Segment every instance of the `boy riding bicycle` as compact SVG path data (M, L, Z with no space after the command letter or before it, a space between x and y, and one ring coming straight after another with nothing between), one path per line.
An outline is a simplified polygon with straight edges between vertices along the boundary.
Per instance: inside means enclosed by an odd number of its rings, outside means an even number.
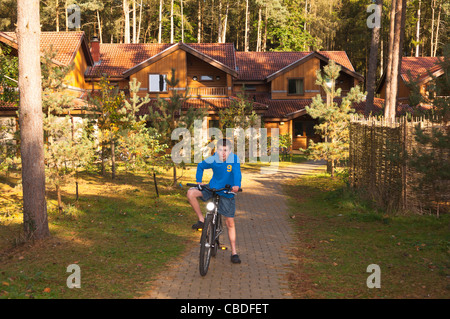
M242 177L240 167L239 159L237 155L232 153L232 146L230 141L226 139L220 139L217 144L217 152L197 165L196 182L202 184L203 171L206 169L213 169L213 176L209 183L210 188L218 189L223 188L227 185L232 185L231 191L236 194L241 186L241 181ZM234 218L235 214L235 201L234 194L227 194L220 192L219 194L221 197L219 204L218 211L225 219L232 251L231 260L234 263L240 263L241 261L237 253L236 246L236 234ZM211 193L205 189L201 191L195 188L190 188L187 193L188 200L198 217L198 222L191 227L194 229L204 228L204 217L201 211L197 198L207 201L211 197Z

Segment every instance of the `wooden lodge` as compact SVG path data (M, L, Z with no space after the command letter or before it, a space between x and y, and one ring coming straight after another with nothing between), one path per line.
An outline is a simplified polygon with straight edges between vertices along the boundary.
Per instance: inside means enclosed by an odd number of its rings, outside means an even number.
M73 63L73 69L67 77L67 89L77 96L77 102L81 105L86 98L88 92L96 89L102 76L106 76L121 89L126 90L130 81L136 78L141 84L139 95L149 95L152 99L169 97L172 90L184 92L191 98L185 100L184 107L206 108L208 114L204 121L206 127L217 126L219 109L228 107L239 92L244 91L252 102L254 110L261 118L266 128L279 128L281 134L290 133L293 139L293 149L306 148L310 139L319 139L314 132L315 121L306 114L305 107L311 103L313 97L319 94L325 96L324 91L316 83L316 72L333 60L342 67L341 74L335 86L341 88L344 96L354 85L362 84L363 77L355 71L346 53L342 51L284 52L242 52L236 51L233 44L191 43L159 44L150 43L140 44L101 44L94 38L89 42L84 32L41 32L41 51L50 50L56 51L55 63L65 66ZM13 55L18 50L15 32L0 32L0 42L12 48ZM4 103L0 105L0 117L14 116L18 106ZM176 69L176 76L179 82L176 88L168 88L165 79L171 76L171 69ZM148 112L148 108L142 107L141 114Z

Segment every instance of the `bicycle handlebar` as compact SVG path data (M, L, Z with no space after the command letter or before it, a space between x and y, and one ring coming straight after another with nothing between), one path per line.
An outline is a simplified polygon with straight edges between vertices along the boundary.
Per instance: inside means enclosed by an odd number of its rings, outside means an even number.
M212 189L210 188L206 185L190 183L187 183L186 186L195 187L196 187L200 190L203 190L200 188L204 188L209 191L213 191L218 192L223 191L227 194L231 193L232 194L236 194L233 192L231 192L231 186L227 185L223 188L219 189ZM242 192L242 188L239 188L238 192Z

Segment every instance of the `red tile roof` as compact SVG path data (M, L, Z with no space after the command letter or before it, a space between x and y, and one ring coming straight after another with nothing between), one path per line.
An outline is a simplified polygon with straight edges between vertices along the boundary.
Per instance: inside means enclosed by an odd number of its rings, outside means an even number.
M236 59L239 75L237 80L264 80L267 76L293 63L306 56L310 52L236 52Z
M185 44L198 51L204 54L225 65L234 70L236 70L236 57L235 53L236 53L233 43L216 44L212 43L185 43Z
M87 76L92 77L100 77L105 73L112 77L122 77L122 73L132 68L167 49L175 44L163 44L147 43L145 44L100 44L100 64L88 69ZM223 64L231 69L235 70L236 63L233 45L229 43L225 44L195 43L186 43L184 44L202 53Z
M268 110L264 113L264 117L271 118L288 118L298 112L303 110L312 103L312 99L281 100L272 100L269 94L257 93L251 96L253 100L262 104L268 105ZM382 115L384 107L384 99L374 98L374 109L372 110L372 114L377 115ZM361 102L352 104L354 109L356 113L360 113L363 114L366 102L362 100ZM406 112L412 113L414 110L407 105L403 104L398 106L398 115L403 114ZM342 99L335 99L335 101L339 103Z
M355 70L348 57L345 51L318 51L318 53L332 60L351 71L355 72Z
M238 80L264 80L270 75L311 54L313 52L236 52L236 59L239 75ZM347 55L344 51L318 51L318 53L332 60L353 72L355 71Z
M86 75L92 77L100 77L105 73L111 77L121 77L123 72L148 59L148 58L157 54L171 46L170 44L100 44L100 59L101 63L91 68L87 71Z
M230 107L233 99L238 99L235 97L231 97L229 98L198 98L188 99L183 102L182 106L182 110L186 110L190 108L201 109L205 109L205 111L218 111L222 109ZM149 113L147 108L151 107L157 110L156 104L158 100L151 100L148 104L144 105L140 108L138 115L144 115ZM253 103L253 110L257 111L260 110L266 110L268 106L260 103Z
M268 109L264 114L265 117L273 117L279 118L286 117L288 114L303 110L306 106L311 104L312 100L310 99L281 100L274 100L270 98L270 94L262 93L257 93L249 96L251 100L264 105L268 105Z
M73 31L71 32L41 32L40 45L42 52L46 52L51 50L56 51L56 55L54 59L55 60L66 66L70 64L73 60L81 44L81 42L84 36L84 32L80 31L80 32ZM17 43L17 38L15 32L0 32L0 35L3 34L5 35L14 42Z
M439 63L444 59L441 57L402 57L401 71L401 75L405 81L409 82L413 80L423 80L429 76L429 72L432 73L442 68Z

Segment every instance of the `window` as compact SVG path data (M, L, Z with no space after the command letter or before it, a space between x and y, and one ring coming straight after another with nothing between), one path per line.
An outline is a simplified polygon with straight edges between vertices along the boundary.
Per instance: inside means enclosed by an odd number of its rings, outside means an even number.
M256 91L256 86L254 85L245 85L244 87L245 91Z
M167 90L167 85L166 81L167 75L163 74L149 74L149 92L166 92Z
M299 95L303 95L304 93L304 83L303 78L295 78L291 79L288 79L288 94Z
M209 120L208 127L211 128L220 128L219 121L220 120Z
M200 81L213 81L213 76L207 75L201 75L200 77Z

